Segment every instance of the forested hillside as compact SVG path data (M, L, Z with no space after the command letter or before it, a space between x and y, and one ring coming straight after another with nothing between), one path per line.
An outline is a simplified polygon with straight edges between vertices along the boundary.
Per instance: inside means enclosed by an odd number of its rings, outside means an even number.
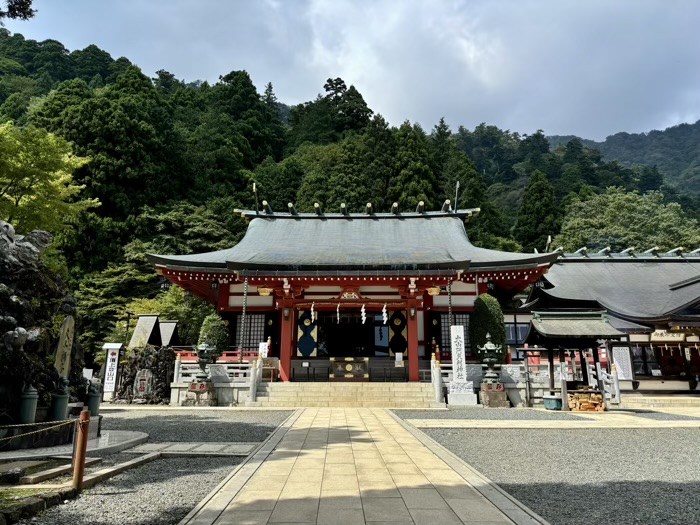
M668 128L662 131L654 130L647 133L633 134L623 132L608 136L604 142L598 142L581 139L585 146L600 150L606 160L617 160L628 166L639 164L657 167L670 185L682 192L700 194L700 120L692 124L682 124ZM570 136L552 136L548 138L553 147L566 143L576 137Z
M473 129L451 130L442 119L430 130L408 121L394 127L367 105L360 91L338 78L328 80L314 99L290 108L279 102L270 83L260 94L246 71L223 72L217 83L186 82L163 70L150 79L125 57L115 59L94 45L72 52L56 41L34 42L0 27L0 219L12 221L21 234L32 228L50 229L57 238L49 262L77 292L83 325L80 334L89 356L108 338L123 337L118 322L126 310L157 311L180 319L192 335L208 308L185 297L180 289L161 290L157 275L145 261L145 253L191 253L230 247L244 234L246 223L232 213L235 207L254 207L253 181L274 209L283 210L292 201L300 211L311 211L317 201L325 211L339 211L342 202L352 211L361 211L369 201L377 211L388 211L394 201L402 211L412 211L422 199L429 209L439 209L445 199L453 199L459 182L458 207L479 207L482 213L466 227L471 240L477 245L504 250L545 250L549 235L566 249L611 247L618 250L639 239L670 250L682 242L689 250L700 246L698 225L675 201L684 196L667 191L660 171L644 165L628 167L573 139L553 149L542 131L527 136L482 124ZM590 213L600 214L622 204L631 210L644 210L646 223L662 225L670 233L664 237L626 236L609 224L591 226L586 221ZM57 213L36 214L36 210L61 210Z

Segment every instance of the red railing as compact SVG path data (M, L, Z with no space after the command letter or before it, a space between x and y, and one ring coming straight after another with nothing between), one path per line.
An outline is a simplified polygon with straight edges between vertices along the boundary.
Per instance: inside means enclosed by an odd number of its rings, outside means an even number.
M227 351L223 352L221 356L217 359L217 363L229 363L248 362L257 359L258 355L258 348L244 348L239 351L239 349L235 347L230 347ZM172 349L179 355L182 362L197 362L198 360L195 347L191 346L177 346Z

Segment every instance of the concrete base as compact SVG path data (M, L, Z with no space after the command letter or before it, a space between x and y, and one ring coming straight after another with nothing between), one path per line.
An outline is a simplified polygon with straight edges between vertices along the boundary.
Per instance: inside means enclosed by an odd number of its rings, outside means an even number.
M171 387L170 406L244 406L249 400L249 386L244 383L214 383L216 404L206 404L194 405L192 397L195 395L189 391L189 387L190 383L171 383Z
M448 393L447 397L448 405L451 406L475 406L478 404L477 395L473 393Z
M185 396L184 406L217 406L217 402L216 389L212 383L203 383L201 384L197 384L198 388L197 390L188 390Z
M510 408L510 403L508 399L507 393L504 391L492 391L482 389L480 392L481 398L481 402L484 407L491 408Z

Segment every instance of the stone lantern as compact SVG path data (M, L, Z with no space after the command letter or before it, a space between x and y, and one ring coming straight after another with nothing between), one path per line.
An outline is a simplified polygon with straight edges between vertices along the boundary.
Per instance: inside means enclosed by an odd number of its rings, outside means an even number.
M185 405L196 406L217 406L217 401L216 390L207 371L206 367L214 362L216 349L210 346L206 343L202 343L197 348L198 363L200 370L195 376L195 380L190 383L189 390L186 397Z
M502 345L497 345L492 343L490 334L486 334L486 344L477 348L482 357L482 362L487 366L487 370L481 382L480 388L481 402L484 407L503 408L509 408L510 404L503 385L500 381L499 374L495 369L494 365L500 361L499 357L503 350Z

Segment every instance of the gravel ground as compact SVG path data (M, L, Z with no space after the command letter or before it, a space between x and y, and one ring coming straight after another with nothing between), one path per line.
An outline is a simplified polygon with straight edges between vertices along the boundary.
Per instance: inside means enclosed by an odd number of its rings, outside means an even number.
M448 411L440 410L423 410L419 411L409 410L395 410L394 413L399 417L403 419L463 419L486 420L586 420L584 418L568 413L554 411L502 408L492 408L486 409L479 407L450 409Z
M189 410L157 409L151 410L109 410L103 412L102 428L106 430L124 430L145 432L149 434L149 442L187 441L218 442L261 442L271 433L290 415L291 411L261 411L207 410L195 409Z
M423 431L470 464L554 525L661 525L698 525L700 518L700 428L684 429L647 429L525 430L427 429Z
M83 493L78 499L50 509L40 516L19 523L23 525L171 525L177 523L219 483L229 474L242 458L211 457L207 458L176 458L160 459L116 476ZM130 456L121 458L127 460L134 456Z
M21 523L44 525L168 525L178 522L241 462L243 458L227 457L185 457L160 459L128 471L108 480L85 492L77 499L48 510L41 516ZM291 412L284 411L173 410L153 408L136 410L123 409L103 411L102 427L106 430L129 430L149 433L149 442L177 441L226 442L262 442ZM136 458L134 454L111 454L102 456L104 461L86 469L90 472ZM100 453L90 453L91 457L100 456Z

